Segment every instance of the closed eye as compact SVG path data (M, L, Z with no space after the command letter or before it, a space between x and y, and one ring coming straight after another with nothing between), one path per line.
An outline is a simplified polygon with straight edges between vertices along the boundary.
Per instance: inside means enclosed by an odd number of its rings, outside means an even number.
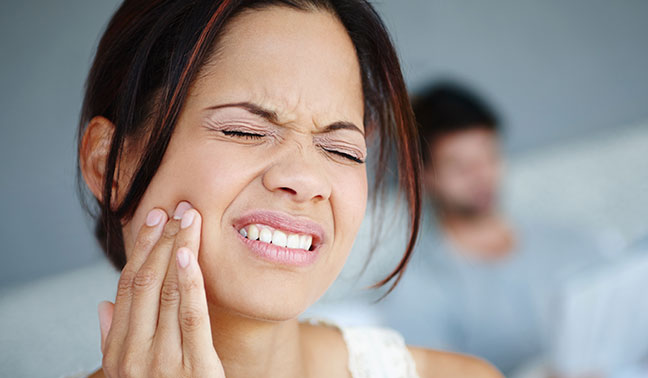
M248 139L259 139L265 136L266 135L261 134L251 133L235 130L222 130L222 133L227 136L231 136L236 137Z
M236 130L222 130L221 132L225 135L239 138L252 139L257 140L267 136L263 134L252 133ZM360 164L364 164L365 162L364 160L352 155L338 150L332 149L323 148L324 151L334 154L354 162Z
M345 158L352 161L360 164L364 164L366 162L365 161L350 154L341 151L329 149L323 149L327 152L332 153Z

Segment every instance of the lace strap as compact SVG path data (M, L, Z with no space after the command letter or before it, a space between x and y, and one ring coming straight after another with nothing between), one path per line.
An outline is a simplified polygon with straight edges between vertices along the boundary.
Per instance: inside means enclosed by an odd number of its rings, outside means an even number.
M348 349L348 366L353 378L418 378L414 361L401 335L393 330L385 328L373 327L340 327Z

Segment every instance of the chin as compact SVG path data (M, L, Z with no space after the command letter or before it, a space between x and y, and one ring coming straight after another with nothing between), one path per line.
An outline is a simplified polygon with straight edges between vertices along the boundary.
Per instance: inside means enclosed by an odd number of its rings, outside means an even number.
M270 298L262 296L253 296L234 298L230 296L221 297L209 295L208 300L210 308L217 308L216 314L222 312L228 314L251 319L274 322L278 322L285 321L297 318L308 306L298 301L281 301L280 299L274 300Z
M289 282L279 286L270 285L262 280L250 279L244 287L220 282L216 279L206 283L207 298L210 308L218 311L254 319L268 321L283 321L295 319L319 298L326 290L318 290L316 294L312 288L301 287Z

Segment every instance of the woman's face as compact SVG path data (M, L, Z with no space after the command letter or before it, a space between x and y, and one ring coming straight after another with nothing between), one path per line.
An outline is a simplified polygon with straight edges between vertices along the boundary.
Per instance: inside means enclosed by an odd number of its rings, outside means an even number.
M364 160L366 156L363 119L363 97L359 65L353 44L341 23L329 13L317 11L307 12L272 6L264 10L246 11L232 21L224 33L215 56L205 65L190 91L161 165L138 207L134 218L123 227L127 256L149 209L162 206L171 215L178 201L187 200L202 214L203 222L199 259L210 305L255 318L281 320L295 317L320 297L336 277L344 264L364 214L367 194L367 181Z

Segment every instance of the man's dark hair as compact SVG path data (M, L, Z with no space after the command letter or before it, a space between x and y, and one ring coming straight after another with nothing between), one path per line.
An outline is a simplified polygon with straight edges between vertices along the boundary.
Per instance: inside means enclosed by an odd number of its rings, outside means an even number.
M466 88L454 83L441 83L429 86L413 97L412 105L418 128L423 162L427 165L429 161L429 148L442 136L453 133L477 128L490 130L494 132L499 132L499 122L495 113L487 104Z

